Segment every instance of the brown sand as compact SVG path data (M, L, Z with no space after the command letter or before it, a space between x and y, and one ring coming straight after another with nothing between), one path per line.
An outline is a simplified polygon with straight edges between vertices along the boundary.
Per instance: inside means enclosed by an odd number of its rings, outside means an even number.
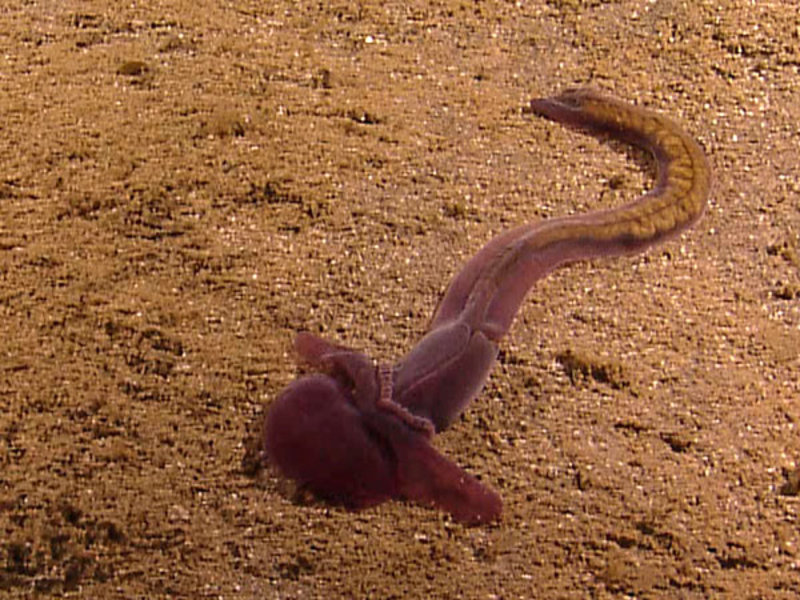
M0 430L0 597L65 595L92 598L795 598L800 592L800 530L796 467L800 459L800 262L799 253L800 25L795 2L588 0L518 2L278 2L7 1L0 10ZM644 157L520 113L525 100L586 83L670 114L702 141L716 174L708 213L695 229L644 256L568 267L539 283L525 303L483 395L435 445L503 494L505 513L500 525L464 529L439 512L396 501L357 514L293 496L290 486L265 470L254 473L247 453L268 402L299 373L289 350L297 329L320 332L386 360L400 355L419 338L448 279L491 236L518 223L623 203L653 183Z

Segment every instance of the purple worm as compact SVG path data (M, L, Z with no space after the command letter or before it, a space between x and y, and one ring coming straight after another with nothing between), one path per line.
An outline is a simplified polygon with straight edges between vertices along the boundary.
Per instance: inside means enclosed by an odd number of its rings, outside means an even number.
M297 335L294 348L303 360L322 373L304 376L287 386L268 409L263 427L262 456L283 474L324 499L360 510L399 497L447 511L459 522L475 524L498 520L503 507L499 495L438 452L431 443L432 435L449 427L481 390L496 359L500 339L507 332L527 292L537 280L559 266L579 260L634 254L677 234L692 225L703 213L711 185L710 169L700 146L674 122L659 114L586 89L572 89L556 97L535 99L524 110L596 135L617 139L648 150L654 156L658 171L654 189L630 203L617 208L522 225L493 238L462 269L448 287L421 342L394 365L376 365L364 354L304 332Z

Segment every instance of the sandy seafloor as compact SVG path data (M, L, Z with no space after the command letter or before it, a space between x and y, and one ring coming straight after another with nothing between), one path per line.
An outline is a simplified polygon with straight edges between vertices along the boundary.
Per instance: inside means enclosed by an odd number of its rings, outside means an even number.
M795 470L800 462L800 169L800 20L795 2L616 0L364 2L143 2L7 0L0 16L0 596L112 598L750 598L796 598L800 592L800 504ZM704 220L681 237L638 257L573 265L538 283L521 311L483 394L436 443L438 448L503 495L502 522L468 529L438 511L397 501L355 514L308 498L247 458L267 405L300 371L290 350L294 333L304 329L327 335L385 361L401 356L420 337L451 275L492 236L522 222L620 205L652 185L653 171L645 156L520 113L527 99L586 84L673 116L702 143L715 173L714 188ZM585 374L566 372L564 354L577 356Z

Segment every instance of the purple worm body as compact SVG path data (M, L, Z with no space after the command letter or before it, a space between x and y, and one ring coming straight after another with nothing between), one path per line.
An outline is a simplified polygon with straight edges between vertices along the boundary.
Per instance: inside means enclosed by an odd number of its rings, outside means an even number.
M710 169L699 145L669 118L587 89L576 89L555 97L532 100L527 111L596 135L608 136L649 150L656 159L658 174L655 189L628 204L617 208L523 225L497 236L468 261L449 286L420 342L394 366L377 366L362 353L302 332L295 341L296 352L312 367L324 373L305 376L286 387L268 409L263 430L263 455L283 474L322 497L355 510L399 497L445 510L461 523L476 524L499 519L503 505L498 495L441 454L430 443L433 433L447 429L481 390L497 356L497 344L510 327L525 295L537 280L559 266L573 261L637 253L690 227L703 213L711 185Z

